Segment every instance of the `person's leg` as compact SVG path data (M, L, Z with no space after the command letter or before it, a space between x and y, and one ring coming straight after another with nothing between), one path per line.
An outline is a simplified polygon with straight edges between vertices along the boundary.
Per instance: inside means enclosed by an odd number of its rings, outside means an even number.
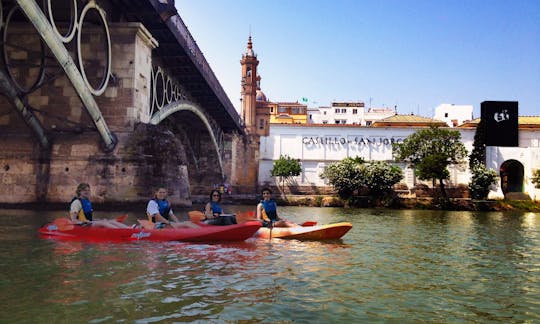
M182 222L172 222L171 225L174 228L199 228L200 226L190 221L184 221Z

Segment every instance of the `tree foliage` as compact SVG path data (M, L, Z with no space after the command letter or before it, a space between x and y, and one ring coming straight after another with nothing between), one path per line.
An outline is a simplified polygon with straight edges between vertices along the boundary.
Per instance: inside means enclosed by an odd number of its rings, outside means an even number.
M332 186L337 190L338 194L341 198L347 199L351 197L355 190L359 189L360 176L359 167L365 162L359 158L346 158L339 162L333 163L325 167L320 178L327 179Z
M535 186L535 188L540 189L540 169L536 169L538 170L533 171L533 176L531 180L532 182Z
M409 136L401 143L393 143L393 154L396 160L403 161L407 163L415 168L415 174L422 180L438 180L443 198L447 197L443 181L449 179L449 175L448 166L462 164L467 156L467 152L465 147L461 141L461 136L459 132L435 127L430 128L417 131Z
M360 185L368 188L371 195L378 196L382 195L391 191L394 185L403 179L403 174L401 168L397 166L395 166L383 161L377 161L362 165L360 169L361 176Z
M341 161L327 166L321 175L321 178L327 179L332 186L337 190L340 197L344 199L349 199L358 189L367 188L370 195L377 196L381 196L391 191L393 186L403 178L402 170L398 167L383 161L378 161L370 163L366 163L362 158L346 158Z
M484 165L486 157L486 135L485 122L481 119L477 127L475 133L472 152L469 157L469 169L473 171L474 167L480 164Z
M275 161L272 169L270 172L272 177L279 177L279 181L281 185L282 192L284 192L285 181L290 181L292 178L301 174L301 165L299 161L290 157L286 155L285 156L281 155L279 159Z
M484 164L476 164L472 169L472 175L471 182L469 185L469 189L471 198L481 200L486 199L489 193L490 189L489 187L496 182L498 177L496 171L491 169L487 169Z

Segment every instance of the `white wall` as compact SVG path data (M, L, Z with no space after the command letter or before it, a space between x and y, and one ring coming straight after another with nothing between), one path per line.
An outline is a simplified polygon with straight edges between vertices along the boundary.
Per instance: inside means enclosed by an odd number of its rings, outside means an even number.
M273 183L274 179L270 175L273 164L281 155L287 155L293 158L299 159L302 165L303 173L294 180L300 185L325 186L325 181L319 177L325 166L333 162L337 162L347 157L361 157L368 161L374 160L379 161L393 161L391 142L400 142L418 129L410 128L394 128L352 127L348 126L340 127L332 127L305 125L284 125L271 124L269 136L261 138L261 145L259 171L259 182L262 186L265 182ZM462 170L457 169L451 170L451 183L469 183L470 175L468 169L465 165ZM469 152L472 148L472 143L474 136L474 130L460 130L465 145ZM416 180L411 169L405 169L403 182L410 187L414 186ZM405 168L404 164L399 166Z

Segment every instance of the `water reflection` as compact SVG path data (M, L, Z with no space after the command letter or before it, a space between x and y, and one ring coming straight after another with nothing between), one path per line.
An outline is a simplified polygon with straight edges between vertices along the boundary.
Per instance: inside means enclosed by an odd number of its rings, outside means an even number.
M37 237L36 230L44 222L61 214L29 211L3 211L4 224L0 226L0 322L31 322L37 318L44 322L136 322L140 323L209 321L214 322L262 321L327 322L379 322L405 320L423 322L503 322L540 321L540 256L539 214L371 210L361 209L282 207L286 217L298 222L311 220L323 223L351 221L354 228L340 240L329 242L311 242L251 239L242 243L204 244L138 242L127 244L99 244L42 240Z

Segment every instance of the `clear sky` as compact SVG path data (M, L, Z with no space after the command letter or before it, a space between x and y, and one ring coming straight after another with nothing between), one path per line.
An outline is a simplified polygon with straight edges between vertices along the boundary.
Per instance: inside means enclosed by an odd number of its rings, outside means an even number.
M299 101L304 97L309 99L309 106L329 106L332 101L362 101L369 107L397 106L398 113L405 114L413 113L432 118L436 106L442 103L474 106L474 117L480 117L480 102L488 100L519 101L519 115L540 115L540 0L334 0L330 1L314 0L175 0L178 11L233 104L238 110L240 101L240 59L246 48L248 36L251 32L254 50L258 56L262 90L271 101Z

